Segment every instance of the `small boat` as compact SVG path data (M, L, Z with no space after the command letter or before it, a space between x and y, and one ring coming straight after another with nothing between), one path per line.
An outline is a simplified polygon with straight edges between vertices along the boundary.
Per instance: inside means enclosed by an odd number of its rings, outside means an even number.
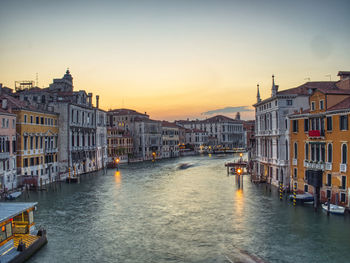
M192 166L192 164L188 163L183 163L179 165L178 168L181 169L186 169Z
M330 213L335 214L344 214L345 210L345 207L340 206L332 204L330 204L329 211ZM328 204L326 203L324 204L322 204L322 209L328 212Z
M19 197L22 193L23 192L18 191L17 192L13 192L13 193L7 195L6 198L8 200L13 200Z
M296 197L296 201L303 204L313 204L314 200L314 199L313 195L308 193L303 193L305 194L297 194ZM292 195L289 195L289 199L292 200L294 199L293 193Z

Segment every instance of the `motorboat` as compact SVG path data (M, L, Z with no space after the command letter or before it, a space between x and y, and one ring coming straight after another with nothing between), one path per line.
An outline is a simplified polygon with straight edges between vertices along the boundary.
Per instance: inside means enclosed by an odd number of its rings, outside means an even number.
M340 206L333 204L329 204L329 212L333 214L344 214L345 210L345 207ZM322 209L328 212L328 206L327 202L324 204L322 204Z
M13 200L19 197L22 193L23 192L18 191L17 192L13 192L13 193L7 195L6 198L8 200Z
M181 169L186 169L192 166L192 164L188 163L183 163L179 165L178 168Z
M308 193L303 193L305 194L297 194L296 197L296 201L303 204L313 204L314 200L314 198L312 194ZM289 195L289 199L292 200L294 199L294 195L292 194L293 195Z

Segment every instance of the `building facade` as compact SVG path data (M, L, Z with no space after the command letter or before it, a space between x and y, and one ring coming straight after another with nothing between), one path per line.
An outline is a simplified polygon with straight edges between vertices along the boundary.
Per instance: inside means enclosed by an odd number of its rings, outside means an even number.
M16 155L16 114L12 113L8 110L7 99L1 99L0 117L0 123L1 127L0 132L0 192L5 192L9 190L15 189L17 186L17 178Z
M212 137L216 139L210 141L217 143L211 146L212 148L221 149L231 149L244 146L244 139L243 122L238 119L233 119L222 115L218 115L204 120L184 120L176 121L177 124L182 126L188 129L195 129L203 131L207 133L209 137Z
M164 121L161 123L162 127L162 147L161 151L162 155L162 158L170 158L179 157L179 128L176 124Z
M308 92L307 83L298 87L281 91L277 91L279 86L275 85L274 76L272 76L272 90L271 97L261 101L259 87L258 85L257 102L254 106L256 115L255 124L256 158L253 161L253 172L255 177L265 180L273 185L278 186L281 181L284 187L289 187L290 168L289 163L289 127L287 118L290 113L303 108L308 109Z
M108 127L107 131L108 151L108 164L112 164L119 158L120 163L125 163L129 161L129 158L131 158L133 153L133 142L132 138L128 132L126 132L124 128L118 127Z
M108 119L110 127L123 127L131 136L133 140L133 154L132 159L143 160L151 160L154 158L162 158L162 128L161 123L162 122L150 119L146 113L144 114L128 109L117 109L108 111Z
M311 89L312 93L309 100L310 108L309 110L296 113L290 116L290 137L291 183L296 187L298 192L303 193L307 192L313 194L317 200L324 202L330 199L331 203L349 207L350 182L349 159L349 143L350 133L349 128L350 106L350 72L339 72L340 81L336 82L329 82L328 85L320 85Z
M25 101L21 101L9 95L2 95L2 101L6 100L8 105L9 110L16 114L17 151L17 163L18 185L29 185L35 187L40 187L54 181L59 180L59 164L57 156L58 152L58 137L59 131L58 114L52 111L45 111L32 105Z
M186 146L197 152L203 152L207 146L208 144L208 134L206 131L195 129L186 129Z

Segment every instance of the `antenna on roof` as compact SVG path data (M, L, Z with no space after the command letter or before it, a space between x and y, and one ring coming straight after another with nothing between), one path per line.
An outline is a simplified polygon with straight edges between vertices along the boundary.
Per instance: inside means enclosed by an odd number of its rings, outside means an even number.
M329 77L330 82L331 80L331 74L327 74L329 75L325 75L325 77Z
M38 77L38 73L36 73L36 86L39 87Z

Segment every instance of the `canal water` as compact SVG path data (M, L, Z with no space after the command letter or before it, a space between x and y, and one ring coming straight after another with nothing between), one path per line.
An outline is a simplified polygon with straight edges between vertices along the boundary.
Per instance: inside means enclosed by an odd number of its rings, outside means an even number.
M322 211L314 212L313 207L303 206L294 207L288 200L279 201L275 188L270 192L265 185L253 185L248 175L244 177L243 188L239 190L233 175L228 177L223 163L233 160L233 155L220 156L214 155L181 158L121 166L120 171L108 170L107 174L99 173L83 177L80 184L62 184L45 192L30 192L30 196L22 196L20 201L35 201L39 202L35 217L36 224L46 227L49 243L28 262L243 262L246 254L254 255L268 262L350 262L350 216L328 216ZM178 169L183 162L192 165L186 169Z

